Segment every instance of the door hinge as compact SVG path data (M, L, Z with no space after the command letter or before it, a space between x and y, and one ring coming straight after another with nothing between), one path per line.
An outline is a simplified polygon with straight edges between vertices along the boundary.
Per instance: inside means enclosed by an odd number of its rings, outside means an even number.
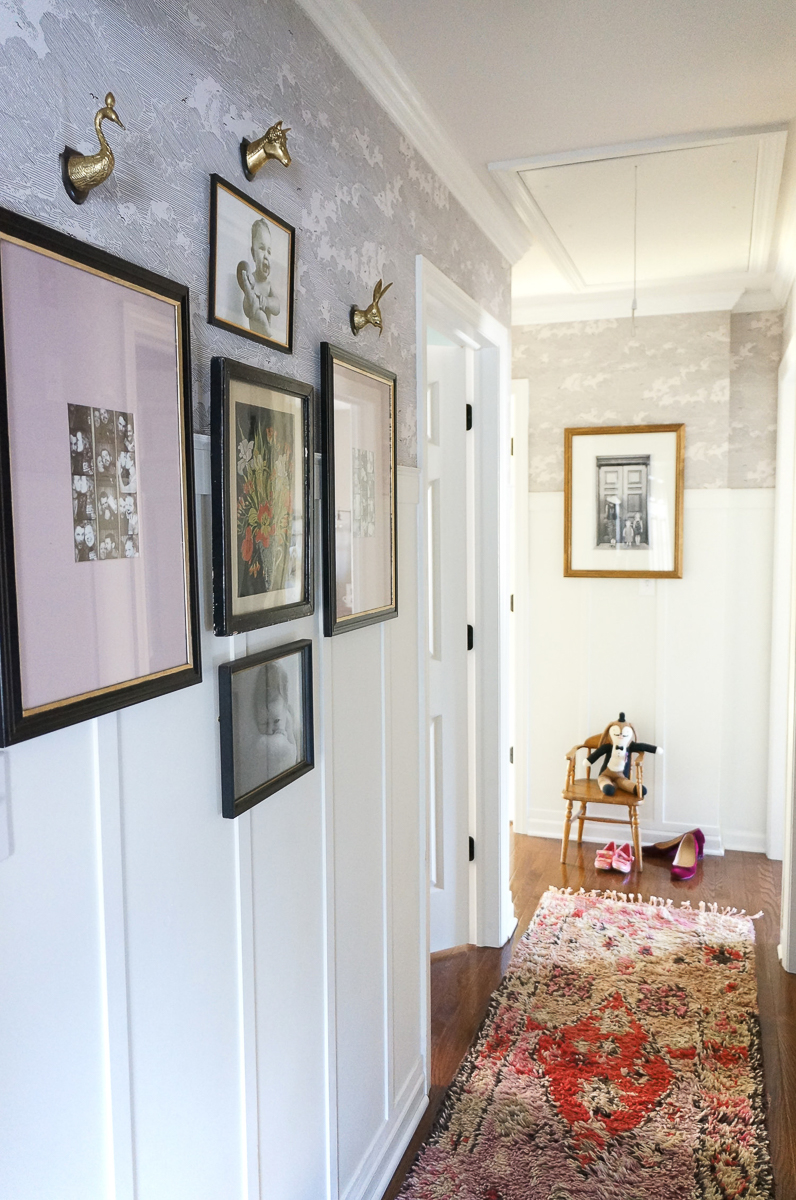
M510 763L514 764L514 747L512 746L509 753Z
M473 626L469 624L467 626L467 649L468 651L473 649L474 637Z
M510 599L510 611L514 613L514 594L511 594Z
M475 858L475 840L471 835L469 838L469 861L473 862Z
M510 452L513 457L514 453L514 439L512 436L511 441L511 447Z
M473 424L473 408L472 404L468 403L466 405L466 430L468 431L472 430Z

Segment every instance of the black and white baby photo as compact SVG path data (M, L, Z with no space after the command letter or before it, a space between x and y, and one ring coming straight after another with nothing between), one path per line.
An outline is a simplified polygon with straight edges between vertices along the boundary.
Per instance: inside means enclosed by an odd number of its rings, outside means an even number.
M219 185L217 197L215 316L219 319L286 347L289 339L290 273L290 233Z
M236 799L273 780L301 761L303 756L301 655L295 653L234 673L232 684L234 756L234 782Z

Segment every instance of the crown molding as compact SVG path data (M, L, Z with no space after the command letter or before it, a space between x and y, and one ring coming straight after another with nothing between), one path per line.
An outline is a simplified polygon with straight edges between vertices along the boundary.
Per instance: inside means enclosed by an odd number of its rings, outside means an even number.
M582 292L588 288L576 265L529 190L522 181L517 172L498 172L494 177L520 218L531 234L533 239L542 245L550 258L574 292Z
M564 165L624 157L629 157L725 143L744 137L767 137L771 135L787 135L788 126L785 122L770 125L747 127L738 127L681 135L674 135L615 144L550 153L488 163L488 169L497 174L504 172L516 172L544 167Z
M472 219L511 264L518 261L529 247L530 239L521 222L494 197L461 153L354 0L298 0L299 5L329 43L434 171Z
M771 257L787 137L787 131L778 131L759 135L758 154L750 243L749 270L754 275L768 270Z

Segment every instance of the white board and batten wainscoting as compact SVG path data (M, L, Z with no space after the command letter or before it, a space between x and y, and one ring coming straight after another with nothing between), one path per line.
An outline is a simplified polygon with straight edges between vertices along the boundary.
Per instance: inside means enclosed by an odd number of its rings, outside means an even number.
M767 782L774 519L774 489L687 489L685 493L683 578L671 580L572 579L563 576L564 492L522 492L518 487L515 509L516 536L526 539L525 567L516 581L515 621L523 615L525 672L517 671L515 739L527 747L522 761L515 760L515 830L555 838L561 837L566 750L625 711L641 739L664 747L664 755L645 757L644 780L650 791L640 811L643 840L654 841L698 825L704 830L709 854L731 849L765 852L767 847ZM515 444L527 445L527 415L522 427L527 380L514 380ZM625 827L586 825L584 837L593 842L628 837Z
M15 966L0 975L0 1111L6 1134L0 1200L266 1200L376 1200L380 1197L425 1107L429 1085L428 912L423 727L425 517L419 469L398 467L398 618L329 639L322 636L321 614L223 640L209 632L210 487L208 439L196 437L200 577L204 582L203 683L13 747L2 755L10 814L11 854L0 862L0 960ZM313 642L316 768L232 822L220 815L217 665L304 636ZM495 945L509 923L508 838L499 836L505 801L498 723L493 721L481 763L478 822L483 854L476 926L479 938ZM495 653L479 659L481 711L495 711L501 646L496 618L489 627ZM495 377L508 399L508 330ZM499 484L483 479L485 502L497 511ZM496 404L491 438L497 439L506 405ZM495 567L483 586L501 595Z

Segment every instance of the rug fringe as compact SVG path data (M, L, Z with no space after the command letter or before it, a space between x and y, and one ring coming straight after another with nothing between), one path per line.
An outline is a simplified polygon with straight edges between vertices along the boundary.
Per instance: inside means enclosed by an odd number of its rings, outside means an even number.
M576 892L570 887L565 888L549 885L545 894L573 895L624 903L644 905L649 907L666 909L674 907L674 900L652 895L646 901L641 893L626 893L613 890L592 889L588 892L582 887ZM699 902L697 908L693 908L690 899L680 901L680 908L701 913L707 913L724 916L746 917L750 920L758 920L764 916L763 910L753 915L747 914L746 910L728 906L720 908L717 903Z

